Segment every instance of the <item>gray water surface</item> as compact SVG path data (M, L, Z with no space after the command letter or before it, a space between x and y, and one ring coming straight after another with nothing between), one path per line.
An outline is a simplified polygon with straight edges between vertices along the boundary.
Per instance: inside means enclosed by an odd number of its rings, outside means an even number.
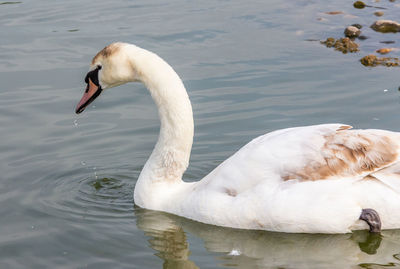
M116 41L130 42L156 52L172 65L185 83L194 109L195 135L190 167L183 178L188 181L198 180L254 137L279 128L341 121L359 128L381 128L400 131L399 68L366 68L359 63L360 58L384 46L380 41L393 40L399 46L399 34L379 34L367 28L375 19L372 8L360 10L354 9L350 1L156 1L92 1L82 0L60 1L39 0L0 3L0 228L0 268L358 268L373 268L400 267L400 231L386 231L377 236L362 232L344 235L312 235L275 233L229 229L202 224L167 214L134 207L133 189L138 176L157 139L159 125L157 113L148 92L141 84L129 84L106 92L80 116L73 113L85 87L83 80L92 57L107 44ZM359 42L362 48L359 53L345 55L323 46L316 40L342 36L344 27L354 23L364 24L363 34L370 38ZM399 2L382 1L378 3L366 3L386 7L384 19L398 19ZM338 15L326 15L326 11L344 11ZM393 52L391 56L399 56L399 52Z

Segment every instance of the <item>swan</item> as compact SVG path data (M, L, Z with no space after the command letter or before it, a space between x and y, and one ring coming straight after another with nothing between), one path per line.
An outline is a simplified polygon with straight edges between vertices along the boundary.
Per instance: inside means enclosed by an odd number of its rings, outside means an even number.
M156 54L132 44L117 42L107 46L95 55L85 78L87 87L75 110L78 115L105 90L129 82L142 82L148 89L157 107L161 125L158 140L149 158L142 169L134 189L134 201L139 207L166 212L208 224L243 229L253 229L293 233L348 233L353 230L367 229L371 232L379 232L383 229L400 228L400 133L377 129L357 130L346 124L325 124L284 129L271 132L253 139L198 182L183 182L182 176L188 166L193 139L194 127L191 103L183 83L172 67Z

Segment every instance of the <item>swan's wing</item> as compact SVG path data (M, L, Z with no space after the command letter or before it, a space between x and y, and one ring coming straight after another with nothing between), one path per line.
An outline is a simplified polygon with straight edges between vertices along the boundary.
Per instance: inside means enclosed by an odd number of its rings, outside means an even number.
M400 191L400 176L399 151L400 134L381 130L351 130L351 126L340 124L319 125L286 129L277 131L258 137L246 145L205 177L202 184L218 188L233 189L237 191L244 191L261 183L275 186L280 183L291 180L304 181L313 181L329 179L363 179L374 178L385 182L383 172L387 171L391 178L387 177L387 184ZM388 169L398 165L398 169ZM375 174L380 175L375 178Z

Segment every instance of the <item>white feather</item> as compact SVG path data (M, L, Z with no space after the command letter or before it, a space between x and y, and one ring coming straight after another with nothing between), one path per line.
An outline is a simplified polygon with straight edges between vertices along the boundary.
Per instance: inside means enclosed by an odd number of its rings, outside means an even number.
M100 52L92 61L93 66L99 65L103 67L99 73L100 84L105 89L131 81L141 81L147 86L158 108L161 124L159 139L150 157L144 166L136 185L134 193L135 203L140 207L168 212L205 223L244 229L260 229L273 231L323 233L346 233L354 229L366 229L367 225L358 219L363 208L374 208L380 215L384 229L400 228L400 176L397 170L389 169L399 165L399 134L380 130L349 130L350 126L339 124L329 124L285 129L272 132L254 139L225 161L200 181L192 183L182 182L182 176L188 165L193 138L193 119L191 105L183 83L173 69L163 60L153 53L130 44L116 43L104 49L110 51Z

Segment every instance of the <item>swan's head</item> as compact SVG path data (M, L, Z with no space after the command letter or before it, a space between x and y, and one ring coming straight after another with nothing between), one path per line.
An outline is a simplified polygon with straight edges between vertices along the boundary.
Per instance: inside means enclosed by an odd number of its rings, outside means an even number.
M132 56L132 51L139 50L139 48L133 45L124 43L112 43L96 54L91 63L90 69L85 78L85 82L87 85L83 96L77 106L75 112L78 114L84 111L84 109L100 95L102 91L128 82L140 80L132 62L130 59Z

